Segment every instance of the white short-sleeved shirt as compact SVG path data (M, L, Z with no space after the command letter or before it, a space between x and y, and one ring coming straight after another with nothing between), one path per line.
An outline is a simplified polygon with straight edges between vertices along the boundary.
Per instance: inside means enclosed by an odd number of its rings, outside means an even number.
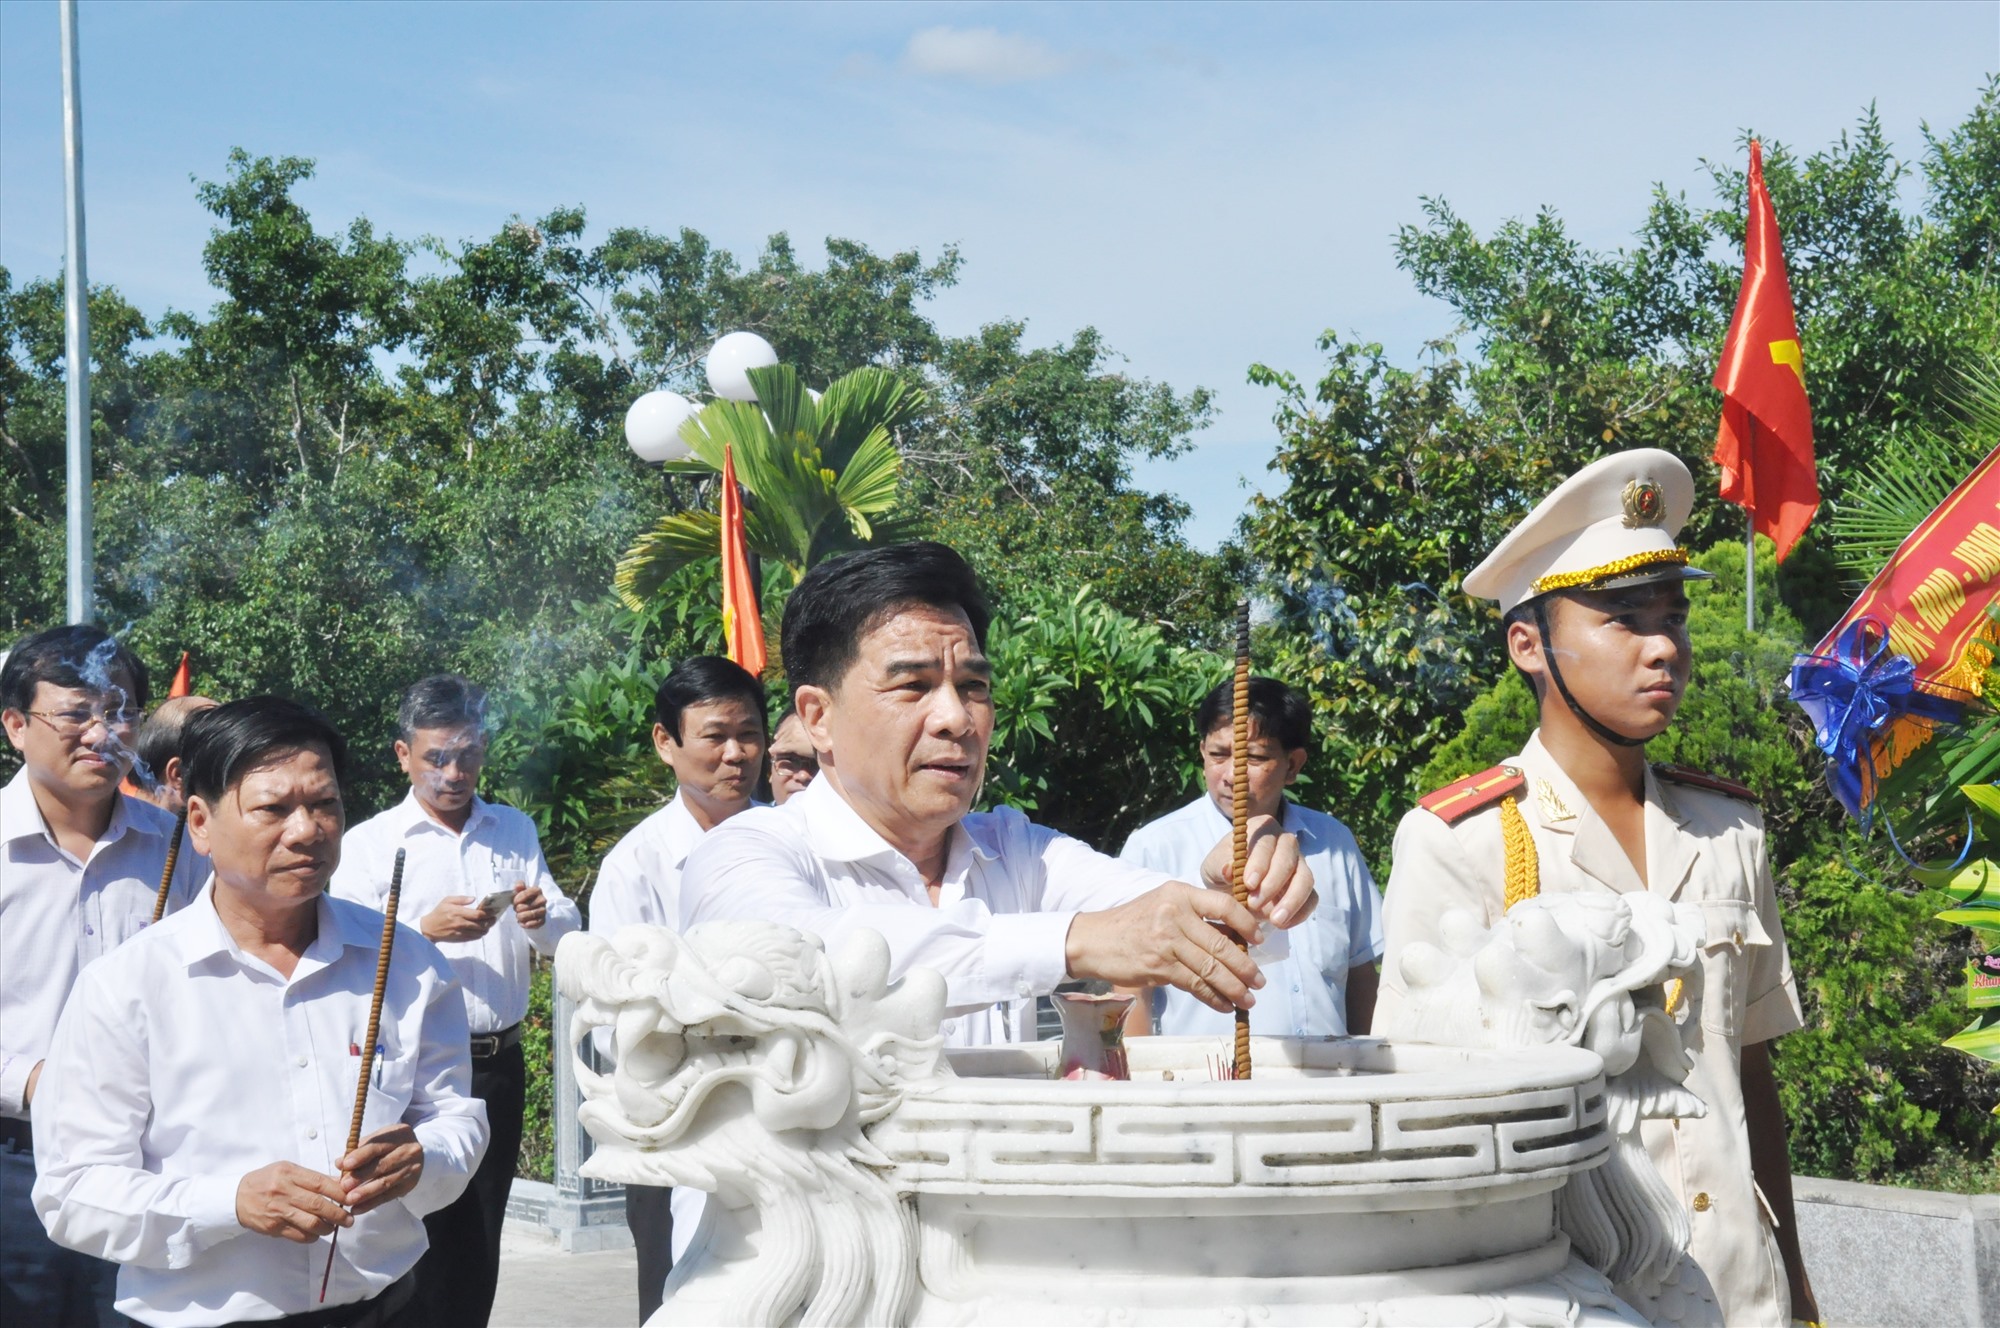
M0 792L0 1116L27 1118L30 1112L22 1099L33 1067L45 1058L60 1015L81 970L139 933L150 921L177 818L152 804L118 793L108 825L83 862L59 846L34 799L28 771L24 768ZM168 910L177 910L194 897L210 873L207 862L184 837L176 863Z
M689 855L705 833L679 794L621 838L605 857L590 895L589 931L608 935L629 924L662 925L677 931L682 928L681 877Z
M1322 1036L1346 1034L1345 987L1348 969L1375 961L1384 949L1380 897L1352 834L1335 817L1286 802L1282 830L1296 835L1320 899L1312 915L1288 932L1290 956L1264 963L1265 982L1250 1013L1253 1034L1274 1036ZM1203 859L1231 830L1231 821L1207 794L1133 832L1120 857L1187 882L1199 882ZM1227 1035L1233 1027L1234 1016L1211 1009L1178 989L1162 988L1154 992L1155 1027L1161 1034L1186 1036Z
M332 1176L346 1146L383 933L381 915L342 900L318 900L318 934L287 978L237 945L216 911L211 891L83 972L57 1030L36 1098L34 1207L57 1243L119 1264L117 1310L143 1323L169 1328L294 1315L317 1309L328 1241L299 1244L249 1231L236 1218L236 1193L245 1174L283 1160ZM339 1239L325 1305L338 1306L375 1296L411 1268L427 1247L423 1219L461 1194L489 1141L485 1107L469 1095L470 1065L463 1005L441 954L415 931L398 926L387 984L362 1137L397 1122L411 1125L425 1153L422 1175L412 1192L356 1218Z
M946 979L948 1008L944 1034L949 1046L974 1046L1034 1038L1034 998L1051 992L1065 977L1067 932L1076 913L1114 908L1168 881L1166 874L1116 860L1007 808L964 816L952 836L937 906L931 904L921 873L862 819L825 773L780 807L754 808L717 826L694 848L682 877L682 913L687 926L727 918L778 921L820 936L832 948L852 929L872 928L888 940L894 979L915 966L933 968Z
M530 948L552 956L561 938L581 925L579 910L555 882L545 863L533 821L519 810L475 797L463 832L455 832L429 816L412 791L403 802L346 831L341 844L341 859L330 888L334 895L380 911L385 906L397 848L407 850L398 915L414 927L446 897L459 896L477 898L521 883L540 886L548 903L544 925L528 931L508 908L482 938L471 941L437 943L462 988L471 1034L493 1034L514 1026L526 1016L531 978Z

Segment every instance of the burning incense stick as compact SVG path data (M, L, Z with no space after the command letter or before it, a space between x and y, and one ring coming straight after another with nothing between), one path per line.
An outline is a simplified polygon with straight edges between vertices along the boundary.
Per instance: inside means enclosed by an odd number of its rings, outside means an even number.
M1250 897L1244 877L1248 858L1249 784L1248 780L1250 645L1250 607L1247 598L1237 605L1232 706L1233 734L1232 765L1232 848L1231 891L1239 904L1247 905ZM1234 1079L1251 1079L1249 1011L1240 1007L1235 1013L1234 1042ZM1239 947L1247 950L1247 938L1238 937Z
M151 919L153 923L159 922L165 914L178 855L186 827L187 813L184 805L177 819L170 843Z
M384 923L378 958L378 966L361 1057L360 1071L345 1153L352 1153L360 1144L369 1084L372 1074L387 979L392 955L397 911L406 850L399 848L396 853L384 915ZM337 1227L333 1233L318 1300L324 1304L340 1230Z

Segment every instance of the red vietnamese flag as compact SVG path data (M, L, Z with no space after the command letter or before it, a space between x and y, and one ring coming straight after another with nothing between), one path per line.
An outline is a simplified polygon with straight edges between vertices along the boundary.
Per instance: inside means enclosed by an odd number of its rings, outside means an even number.
M721 505L721 544L723 621L728 657L753 675L761 676L767 664L766 651L759 608L750 571L745 536L743 507L735 477L732 448L725 444Z
M1763 177L1761 143L1751 141L1744 275L1737 305L1713 382L1725 399L1713 459L1723 468L1719 496L1751 512L1754 530L1771 538L1782 562L1809 524L1821 499L1816 478L1810 407L1803 377L1803 360L1777 223Z

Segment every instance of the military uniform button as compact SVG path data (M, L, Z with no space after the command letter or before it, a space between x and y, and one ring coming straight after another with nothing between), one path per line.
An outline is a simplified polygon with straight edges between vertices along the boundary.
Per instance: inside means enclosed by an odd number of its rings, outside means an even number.
M1692 1205L1694 1212L1706 1212L1711 1208L1712 1202L1707 1192L1699 1192L1693 1198Z

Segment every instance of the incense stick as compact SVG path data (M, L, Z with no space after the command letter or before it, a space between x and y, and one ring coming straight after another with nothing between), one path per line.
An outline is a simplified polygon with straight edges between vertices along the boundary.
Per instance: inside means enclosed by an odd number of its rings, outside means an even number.
M170 843L151 919L153 923L159 922L165 914L178 855L187 823L187 812L184 804L177 818Z
M1236 613L1234 675L1232 701L1232 849L1231 890L1238 904L1249 905L1249 894L1245 878L1248 855L1249 786L1248 782L1250 643L1250 607L1247 599L1239 602ZM1235 1013L1234 1042L1234 1079L1251 1079L1249 1010L1239 1007ZM1237 937L1239 946L1247 952L1247 937Z
M384 923L378 958L378 965L362 1053L354 1106L344 1156L359 1147L380 1024L381 1014L393 948L396 918L406 854L406 850L399 848L396 853L384 915ZM324 1304L340 1231L337 1227L333 1232L318 1300Z

